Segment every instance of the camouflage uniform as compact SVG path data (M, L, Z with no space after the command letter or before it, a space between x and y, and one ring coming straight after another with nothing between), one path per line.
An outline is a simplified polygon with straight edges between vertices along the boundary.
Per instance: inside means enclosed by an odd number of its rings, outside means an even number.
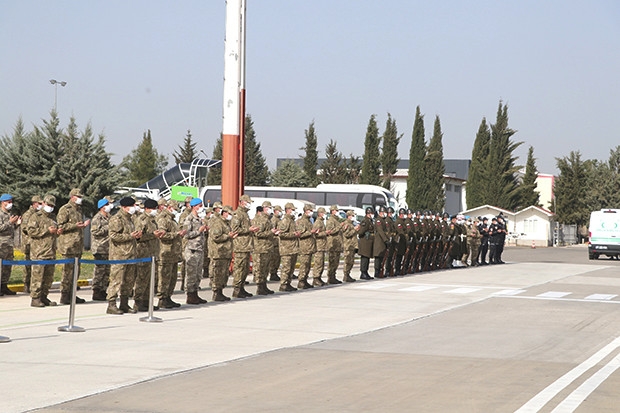
M27 232L27 227L29 219L40 209L40 204L42 204L42 199L38 196L34 196L32 199L32 205L21 215L21 247L24 254L24 258L27 262L31 259L30 250L30 238ZM24 292L28 293L30 292L31 270L31 265L25 265L24 288ZM34 204L38 204L36 208Z
M342 233L344 241L343 245L344 255L344 281L349 282L354 282L355 280L350 275L354 263L355 255L355 251L358 247L358 243L357 232L353 224L351 217L354 217L354 211L348 211L347 218L342 225Z
M312 209L310 205L304 205L304 213L302 217L296 221L296 228L299 235L299 249L298 260L300 267L299 266L298 284L297 288L301 289L305 289L313 287L307 281L308 276L310 271L312 255L316 252L316 242L312 231L313 225L310 221L310 218L307 214L308 211L312 212Z
M0 208L0 258L4 260L14 260L14 235L17 224L10 222L11 216L8 210ZM1 274L1 282L2 294L12 294L13 292L8 289L8 282L10 278L12 266L6 265L2 265L0 270Z
M211 260L210 267L210 276L212 281L213 297L213 301L226 301L230 298L223 296L223 290L226 286L229 275L229 268L232 257L233 244L230 234L231 230L229 224L221 214L214 214L209 222L209 256Z
M91 224L91 250L95 260L109 260L109 235L108 231L109 221L109 214L98 211L92 219ZM92 280L93 299L97 299L101 294L105 294L109 282L110 268L110 264L95 264L94 268L94 272Z
M234 288L233 297L240 298L252 297L253 296L244 289L246 279L249 273L250 255L253 248L253 234L250 230L251 225L248 213L248 209L240 204L234 214L230 223L231 231L238 233L237 237L233 239L233 250L234 254L233 261L233 286ZM246 195L241 197L240 201L251 202L251 199Z
M178 274L178 264L181 260L182 252L182 237L179 233L179 227L172 212L168 209L164 209L158 213L156 220L157 228L166 232L160 238L159 259L159 263L158 267L159 271L158 290L157 295L160 300L160 307L172 308L171 303L175 308L179 305L171 300L177 280ZM170 200L168 206L176 207L176 201Z
M481 240L482 236L476 225L477 221L470 224L468 228L467 235L467 241L469 256L471 259L471 266L478 266L479 264L477 260L478 255L478 251L481 244Z
M110 260L128 260L137 258L137 241L132 234L136 229L131 214L121 208L119 212L110 218L109 223L109 256ZM136 312L128 310L127 300L134 286L136 275L136 268L135 264L112 264L109 279L109 284L107 290L107 299L110 306L116 306L116 300L120 294L121 302L120 308L125 312Z
M262 213L258 213L251 222L253 226L257 227L259 231L255 232L253 258L253 271L257 286L257 295L266 295L274 292L269 290L266 285L269 272L269 257L273 248L273 238L275 238L273 231L273 226L270 217Z
M330 207L330 214L326 223L328 257L328 269L327 273L328 281L327 279L328 284L339 284L342 282L336 279L336 273L339 263L340 255L343 250L343 239L341 231L341 224L337 216L331 213L331 212L339 209L335 206Z
M28 235L30 238L30 252L32 260L54 260L56 257L56 247L57 237L56 233L50 232L50 227L57 228L54 214L41 210L31 215L28 221L27 228ZM47 299L53 280L55 267L54 263L45 265L33 265L32 269L31 290L30 295L33 301L39 300L43 303L47 302L51 304ZM49 195L44 198L52 207L56 200Z
M159 241L154 234L157 229L156 217L148 214L145 212L134 217L134 222L136 229L142 232L142 236L137 241L137 258L146 258L151 257L156 258L159 254ZM134 300L139 311L148 311L152 265L156 263L146 262L136 264L136 278L134 286ZM155 279L157 280L157 266L155 267L156 275Z
M317 210L318 215L314 223L312 228L315 232L316 247L316 251L313 256L313 286L322 286L326 284L321 278L325 265L325 254L327 250L327 235L325 231L326 229L323 216L322 218L320 214L325 214L325 209L321 207Z
M277 273L280 266L281 261L281 257L279 251L279 237L273 237L273 246L270 252L269 257L269 265L270 281L281 281ZM278 228L278 225L281 219L276 213L275 211L282 212L282 208L278 206L274 206L274 213L270 218L273 228Z
M295 268L295 266L299 249L299 239L297 233L296 225L293 217L287 212L278 224L279 236L279 250L282 268L280 290L283 291L294 291L296 289L290 285ZM292 209L293 213L295 209L293 205L287 203L284 209Z
M185 197L185 206L183 210L179 216L178 223L181 228L184 226L185 220L191 213L191 208L188 203L192 200L192 196ZM184 254L180 263L181 283L181 291L185 290L186 276L186 260ZM186 249L187 241L185 237L183 237L182 242L182 248L183 253Z
M78 227L78 223L83 222L83 216L81 206L70 200L69 202L61 207L57 215L57 220L58 226L62 231L58 237L58 251L65 258L81 258L84 245L83 232L83 228ZM61 303L68 304L72 293L74 273L74 263L64 264L61 283ZM72 190L70 196L81 196L80 191ZM84 302L78 297L75 302ZM81 270L78 266L78 279Z
M202 219L190 212L184 221L183 227L187 232L184 237L185 245L184 253L186 272L186 290L188 294L197 293L200 285L204 256L204 245L205 241L204 232L200 230L203 226Z

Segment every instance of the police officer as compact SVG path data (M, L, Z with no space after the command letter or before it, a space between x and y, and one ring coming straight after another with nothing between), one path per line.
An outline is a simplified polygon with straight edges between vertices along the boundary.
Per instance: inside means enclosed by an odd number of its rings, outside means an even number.
M486 260L486 256L489 249L489 233L488 218L486 217L483 218L479 217L480 222L478 225L478 229L482 237L481 239L481 243L477 260L480 265L488 265L488 262Z
M338 216L338 206L333 204L330 208L330 214L327 220L326 225L328 256L327 284L341 284L342 282L336 278L336 273L339 263L340 255L343 250L343 244L341 228L341 224Z
M36 195L31 198L31 206L21 215L21 240L22 250L24 254L24 258L27 262L31 259L30 254L30 239L27 233L27 227L30 217L43 208L43 201L40 196ZM31 269L30 265L25 265L24 290L25 293L30 293Z
M313 256L313 286L323 286L327 284L322 279L322 274L324 270L325 262L325 255L328 250L327 245L327 234L324 219L326 211L322 206L317 209L317 216L313 224L314 235L316 242L316 251Z
M365 215L358 228L357 229L357 233L359 241L360 267L360 273L361 271L360 279L369 280L375 278L369 275L369 270L370 258L374 256L373 251L373 247L375 236L375 226L373 221L374 211L372 207L367 207L365 210Z
M343 282L355 282L356 280L351 277L350 274L354 263L355 251L358 247L357 231L359 228L359 224L354 224L355 220L355 212L350 210L346 214L346 219L342 224L343 248L344 273Z
M80 189L75 188L70 191L70 197L69 202L60 208L57 217L59 231L58 244L58 250L64 258L79 258L82 256L84 244L83 235L83 229L90 224L90 220L83 221L81 206L83 199L83 195ZM70 304L73 285L74 271L74 263L68 263L63 265L63 271L61 283L61 293L60 304ZM76 304L80 304L85 302L83 298L76 297ZM80 270L78 267L78 279Z
M91 250L95 260L102 261L107 261L109 258L109 222L112 205L105 197L97 202L98 211L92 219L91 224ZM92 282L92 301L107 301L107 296L106 292L109 282L110 264L95 264Z
M502 214L497 217L498 230L498 234L499 234L496 245L496 254L497 260L496 260L498 264L505 264L502 260L502 255L504 248L505 241L507 234L507 230L506 223Z
M303 208L303 216L296 221L296 228L299 235L299 249L298 260L299 264L298 289L306 289L313 288L313 286L307 282L310 270L312 257L316 250L316 245L315 234L317 230L313 229L313 225L310 219L313 214L313 207L309 204L305 204Z
M2 194L0 197L0 258L4 260L13 260L14 256L14 236L16 228L20 225L21 221L19 216L10 214L13 204L13 197L9 194ZM15 292L8 288L8 282L10 278L12 266L3 265L0 269L1 276L0 291L0 295L15 295Z
M200 283L203 265L204 254L203 250L205 241L204 233L206 232L207 228L199 214L203 212L203 204L201 198L193 198L189 204L190 213L186 217L183 225L185 243L184 255L186 271L186 303L196 305L207 303L207 301L198 296L198 291Z
M109 252L109 256L111 260L128 260L137 258L137 240L142 236L142 232L136 229L132 217L136 213L135 200L129 197L125 197L120 200L120 211L110 219L109 226L110 247ZM136 313L137 309L129 307L128 300L134 286L136 273L136 267L132 264L111 264L109 283L107 290L107 298L108 304L107 313L119 315L125 313ZM116 300L120 293L120 304L117 308Z
M385 262L384 269L384 275L389 276L394 276L394 265L396 245L396 232L394 212L395 212L392 207L388 207L387 212L387 216L384 221L386 224L386 233L388 236L388 242L386 251L387 255Z
M489 235L489 264L498 264L497 250L497 246L499 242L500 238L500 232L499 234L500 229L497 218L493 217L491 221L491 224L488 231Z
M209 254L211 261L210 273L213 295L213 300L219 302L230 301L230 297L224 295L223 290L226 286L229 275L229 269L232 257L233 247L233 239L238 235L230 229L230 222L233 212L231 206L225 206L221 209L221 213L214 213L209 223Z
M395 261L394 275L404 275L402 265L404 256L406 252L407 248L408 235L407 226L405 220L406 210L400 207L397 219L394 223L395 231L394 247Z
M27 226L27 231L30 238L31 252L31 258L34 260L54 260L56 257L56 243L58 227L53 213L55 205L55 197L51 195L46 195L43 201L43 208L29 218ZM57 303L48 299L49 290L53 282L55 264L48 264L46 265L35 265L32 267L31 290L30 294L31 298L31 306L36 307L55 306Z
M282 219L278 224L279 236L279 251L282 265L280 291L288 292L298 290L294 287L290 285L297 260L297 256L299 249L299 233L296 227L295 220L295 205L289 202L285 204L285 213Z

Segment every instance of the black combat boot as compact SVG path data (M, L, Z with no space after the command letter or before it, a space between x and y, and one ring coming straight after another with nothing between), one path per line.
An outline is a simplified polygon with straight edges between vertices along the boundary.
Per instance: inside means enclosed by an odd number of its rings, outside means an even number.
M108 307L106 311L107 314L118 315L123 315L124 313L123 311L118 308L116 304L116 300L112 301L109 301L108 303Z
M214 289L213 292L213 301L223 302L228 301L230 301L230 297L225 296L222 291L222 289Z
M347 274L346 274L343 279L344 282L349 282L347 283L355 282L356 280L349 276L351 275Z
M128 302L129 298L126 296L121 296L120 299L120 304L118 308L124 313L130 313L134 314L137 313L137 310L129 306Z
M320 278L322 277L318 277L313 279L313 284L311 284L315 287L320 287L326 285L326 283Z

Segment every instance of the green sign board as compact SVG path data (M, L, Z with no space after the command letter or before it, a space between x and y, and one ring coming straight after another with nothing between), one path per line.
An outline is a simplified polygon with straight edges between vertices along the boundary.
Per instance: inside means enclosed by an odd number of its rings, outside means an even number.
M178 186L171 186L171 199L178 201L183 202L187 196L198 197L198 188L194 187Z

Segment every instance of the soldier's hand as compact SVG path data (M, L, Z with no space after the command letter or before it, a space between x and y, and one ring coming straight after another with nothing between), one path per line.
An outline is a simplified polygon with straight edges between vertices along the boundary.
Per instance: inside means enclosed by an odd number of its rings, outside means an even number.
M55 234L58 232L58 228L54 226L51 226L48 228L50 233Z
M182 230L178 232L178 235L182 237L183 237L187 234L187 230Z
M19 225L20 222L21 224L20 216L14 215L10 217L9 220L10 223L13 224Z
M203 232L207 231L208 227L205 225L204 225L199 228L199 232Z
M301 232L297 231L293 234L297 237L300 237L300 233Z
M250 232L257 232L261 229L259 227L255 226L251 226L249 229Z
M278 235L279 235L280 231L278 229L274 228L271 229L273 230L271 230L273 234Z
M56 230L56 234L60 235L61 234L63 233L63 229L59 227L57 227Z

